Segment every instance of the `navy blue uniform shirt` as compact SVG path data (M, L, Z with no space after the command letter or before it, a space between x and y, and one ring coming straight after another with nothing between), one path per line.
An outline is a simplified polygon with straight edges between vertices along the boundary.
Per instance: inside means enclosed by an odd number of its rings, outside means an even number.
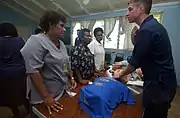
M132 66L136 68L141 67L143 73L144 81L144 98L146 102L150 102L154 101L152 99L158 103L160 102L158 101L165 102L170 102L174 94L176 86L176 78L173 60L171 47L170 40L168 34L166 30L157 20L152 17L154 16L148 16L141 25L139 30L135 38L136 43L133 52L132 56L128 61Z

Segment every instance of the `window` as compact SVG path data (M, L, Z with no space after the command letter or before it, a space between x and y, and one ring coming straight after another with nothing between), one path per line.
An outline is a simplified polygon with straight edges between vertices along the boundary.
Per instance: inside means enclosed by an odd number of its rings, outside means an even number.
M123 49L124 47L125 34L121 34L123 35L120 35L119 42L119 49Z
M110 39L105 39L105 43L104 47L106 48L117 49L123 49L124 46L125 34L120 34L119 38L118 40L119 26L119 20L116 20L116 23L114 28L111 34L110 35ZM121 28L120 30L122 30ZM118 41L119 43L117 43ZM117 45L119 44L119 46Z
M105 43L104 47L106 48L117 49L117 44L118 34L119 24L119 20L116 20L116 23L114 28L112 32L109 37L110 39L105 38Z
M116 19L116 23L114 28L108 39L105 37L102 43L104 44L104 48L119 49L123 49L127 47L130 48L129 43L130 43L132 42L128 40L131 40L129 35L130 35L131 30L134 26L138 26L136 24L132 24L132 28L129 28L127 32L126 30L126 33L119 34L119 24L119 19ZM86 25L90 22L88 21L84 22L80 21L82 22L76 22L76 23L73 30L72 39L73 37L72 44L74 45L76 37L77 37L77 30L83 28L80 26ZM93 32L95 28L100 27L104 30L104 25L105 21L103 20L96 20L96 21L93 27L92 32L93 39L95 38ZM155 13L151 13L154 17L156 19L161 23L162 22L162 18L163 12L153 12ZM118 35L119 35L119 39L118 40ZM127 25L129 24L124 24ZM122 30L121 28L120 30Z
M80 29L81 29L81 24L78 22L77 22L74 27L73 29L72 40L72 44L74 47L75 41L75 40L77 37L77 30Z
M162 21L162 14L164 13L160 12L154 12L156 13L152 13L152 14L157 21L161 23Z

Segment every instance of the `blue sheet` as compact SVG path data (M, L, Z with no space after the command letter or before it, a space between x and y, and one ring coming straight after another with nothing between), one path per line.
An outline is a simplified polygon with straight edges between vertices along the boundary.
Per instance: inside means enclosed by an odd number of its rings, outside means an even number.
M79 101L78 101L81 107L84 111L88 113L91 118L111 118L112 114L112 112L120 103L124 102L128 104L134 104L135 102L134 98L131 91L127 88L127 86L120 82L115 80L116 79L107 78L99 77L101 78L97 78L93 84L91 85L86 86L82 88L81 89L80 94Z

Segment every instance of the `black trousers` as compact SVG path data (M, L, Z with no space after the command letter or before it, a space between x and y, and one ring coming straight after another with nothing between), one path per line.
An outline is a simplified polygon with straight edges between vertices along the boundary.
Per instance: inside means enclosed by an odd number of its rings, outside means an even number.
M157 76L159 77L154 81L145 81L144 83L143 98L143 107L144 109L143 118L167 118L168 114L168 111L171 106L171 103L176 93L177 84L176 77L174 73L171 74L161 75Z
M165 104L156 104L149 106L145 108L144 109L143 118L167 118L168 114L168 110L170 107L171 106L167 103L168 104L163 103Z
M7 78L0 78L0 93L2 94L0 98L0 106L2 106L9 107L12 111L15 117L19 117L20 113L19 108L18 110L18 106L23 105L24 105L27 111L29 112L29 102L26 98L26 76L23 74L18 76Z

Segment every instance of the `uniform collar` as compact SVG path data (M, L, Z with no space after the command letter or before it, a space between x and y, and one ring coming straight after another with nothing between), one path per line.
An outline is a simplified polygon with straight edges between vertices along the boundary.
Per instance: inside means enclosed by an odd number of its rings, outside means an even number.
M96 45L102 46L102 44L95 39L94 38Z
M153 19L154 19L153 15L149 15L143 22L140 27L141 27L147 22Z

